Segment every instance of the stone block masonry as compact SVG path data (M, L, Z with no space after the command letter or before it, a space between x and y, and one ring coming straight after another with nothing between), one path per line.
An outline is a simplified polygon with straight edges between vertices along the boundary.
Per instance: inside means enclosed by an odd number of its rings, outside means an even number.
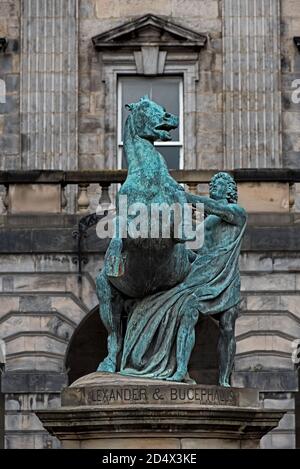
M0 80L2 80L0 107L0 170L5 169L20 169L21 165L20 154L20 92L19 88L20 84L19 79L20 66L19 62L20 46L20 32L19 28L20 18L20 2L17 0L8 0L4 2L0 1L0 36L7 39L8 45L5 51L0 53Z
M280 59L280 2L276 0L265 1L223 0L223 81L224 103L223 115L224 129L224 164L225 168L258 167L278 167L282 166L281 155L281 120Z
M22 169L75 169L77 165L77 65L78 61L77 44L77 0L22 0L22 10L21 33L22 38L21 59L21 123L22 145Z

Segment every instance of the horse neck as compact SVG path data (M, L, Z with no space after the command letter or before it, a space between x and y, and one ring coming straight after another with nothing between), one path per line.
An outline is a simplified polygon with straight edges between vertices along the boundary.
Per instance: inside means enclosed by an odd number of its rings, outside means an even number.
M135 132L131 115L127 119L125 124L124 139L124 148L127 160L128 168L128 174L147 171L149 164L149 159L151 159L151 156L155 157L155 152L154 145L149 141L138 136Z

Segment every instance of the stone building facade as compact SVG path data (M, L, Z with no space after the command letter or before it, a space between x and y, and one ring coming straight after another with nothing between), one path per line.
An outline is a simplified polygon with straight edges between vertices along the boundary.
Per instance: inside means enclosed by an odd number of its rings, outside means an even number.
M36 409L59 405L60 390L69 382L93 369L105 350L105 333L96 312L95 275L102 263L106 243L98 239L92 226L78 251L78 241L73 232L82 216L94 212L99 200L107 201L108 189L112 198L121 169L122 90L124 77L135 78L137 87L148 86L156 80L179 79L178 100L182 124L178 144L177 177L194 191L206 193L209 176L216 170L233 170L238 182L240 201L250 212L249 223L240 260L244 301L237 325L237 351L233 384L260 388L263 406L286 408L287 412L279 427L263 439L261 447L290 448L300 445L298 379L295 364L292 360L292 343L300 337L300 190L300 46L296 39L300 34L300 1L294 0L0 0L0 38L6 39L0 47L0 337L6 344L6 365L2 380L2 391L5 395L5 444L7 448L39 448L58 447L58 442L46 433L34 413ZM209 366L201 356L201 339L192 364L202 379L210 380ZM213 325L202 325L213 334Z

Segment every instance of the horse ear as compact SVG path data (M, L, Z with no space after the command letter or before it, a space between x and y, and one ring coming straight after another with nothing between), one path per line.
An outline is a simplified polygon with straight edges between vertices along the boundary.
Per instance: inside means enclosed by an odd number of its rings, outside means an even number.
M125 104L125 108L129 110L130 111L132 111L134 108L134 104Z
M144 95L144 96L140 98L140 101L149 101L149 96L148 95Z

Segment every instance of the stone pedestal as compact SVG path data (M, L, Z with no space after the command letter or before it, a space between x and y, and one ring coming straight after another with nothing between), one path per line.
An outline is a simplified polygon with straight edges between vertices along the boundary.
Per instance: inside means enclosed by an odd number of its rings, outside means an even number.
M232 388L223 388L216 386L193 385L154 380L125 377L118 374L100 373L93 373L78 380L62 392L62 408L36 412L38 416L47 430L61 440L63 448L90 448L123 449L127 448L146 449L246 448L256 448L264 435L278 425L285 411L261 409L259 405L258 391L252 389Z

